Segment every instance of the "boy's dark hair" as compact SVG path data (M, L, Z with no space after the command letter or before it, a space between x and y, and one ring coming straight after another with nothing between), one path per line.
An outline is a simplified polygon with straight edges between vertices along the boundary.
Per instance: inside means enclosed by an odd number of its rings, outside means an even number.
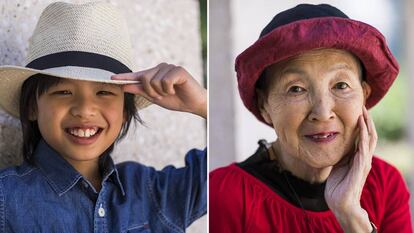
M43 94L51 87L61 82L61 78L42 74L35 74L26 80L22 85L20 99L20 118L23 136L23 157L26 162L33 164L33 154L37 145L42 137L38 126L37 121L30 120L30 118L36 110L37 106L37 98ZM102 154L104 156L100 160L105 160L107 154L111 153L115 143L126 136L132 121L142 123L142 121L138 113L135 103L135 95L128 93L124 93L124 112L126 115L124 124L122 126L120 134L114 143Z

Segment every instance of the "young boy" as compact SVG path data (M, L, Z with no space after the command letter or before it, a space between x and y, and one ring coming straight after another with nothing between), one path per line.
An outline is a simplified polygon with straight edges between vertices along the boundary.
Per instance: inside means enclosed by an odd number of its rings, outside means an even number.
M140 121L137 110L151 102L172 110L190 112L206 119L206 91L183 68L163 63L150 69L134 73L129 38L119 35L127 35L127 27L121 16L111 5L104 3L90 3L78 5L63 3L53 3L46 8L40 18L30 42L26 67L6 66L0 67L0 106L13 116L20 117L22 125L24 162L21 166L9 168L0 172L0 232L183 232L192 222L206 213L206 151L191 150L186 156L186 167L179 169L169 166L160 171L131 161L114 165L110 155L116 142L125 135L132 120Z

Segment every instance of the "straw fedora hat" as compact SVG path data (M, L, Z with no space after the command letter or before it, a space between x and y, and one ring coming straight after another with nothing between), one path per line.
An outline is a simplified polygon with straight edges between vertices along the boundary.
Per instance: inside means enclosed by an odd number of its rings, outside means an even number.
M19 102L22 83L34 74L44 74L62 78L118 84L126 84L135 83L135 81L110 80L113 74L132 72L135 66L132 54L131 44L127 25L124 19L114 6L107 3L97 2L82 4L76 4L57 2L49 5L42 13L32 36L29 41L29 47L25 66L0 66L0 106L7 112L15 117L19 117ZM151 103L141 96L136 96L136 102L138 109L142 109Z

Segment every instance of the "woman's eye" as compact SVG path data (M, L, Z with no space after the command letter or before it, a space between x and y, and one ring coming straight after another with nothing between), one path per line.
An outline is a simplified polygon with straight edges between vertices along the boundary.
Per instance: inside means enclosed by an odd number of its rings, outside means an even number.
M339 82L335 84L335 88L338 89L339 89L343 90L348 88L349 86L347 83L343 82Z
M305 91L305 89L299 86L293 86L289 88L288 92L297 94L299 93L303 93L301 92Z

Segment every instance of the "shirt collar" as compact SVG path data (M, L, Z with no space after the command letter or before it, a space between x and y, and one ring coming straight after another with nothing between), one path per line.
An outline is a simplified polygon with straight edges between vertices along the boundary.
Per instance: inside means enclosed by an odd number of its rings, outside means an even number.
M123 196L125 196L125 194L123 186L120 180L119 173L110 155L108 153L107 155L102 157L103 158L102 167L103 173L102 171L103 177L103 181L108 181L106 180L111 179L119 188Z
M54 191L60 196L61 196L74 187L77 182L81 179L83 179L82 175L73 168L66 160L62 158L60 154L51 147L42 139L41 139L35 151L34 156L34 160L36 164L44 174L48 182ZM123 196L125 193L119 177L118 172L113 162L112 158L108 155L106 158L102 168L103 170L103 181L106 181L113 176L112 180L119 188Z

